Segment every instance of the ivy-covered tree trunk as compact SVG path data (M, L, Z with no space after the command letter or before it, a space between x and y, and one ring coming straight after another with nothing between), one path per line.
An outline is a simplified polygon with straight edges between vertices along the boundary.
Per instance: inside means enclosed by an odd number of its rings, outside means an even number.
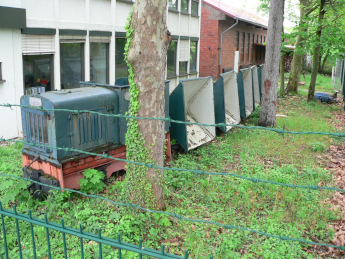
M277 92L278 85L280 56L281 50L281 43L283 20L283 6L284 0L270 0L269 20L266 50L263 94L259 124L261 126L274 126L276 121Z
M297 93L298 91L298 86L300 78L302 68L303 60L303 53L299 50L302 46L302 41L303 43L304 39L302 36L303 32L305 32L305 24L304 17L305 9L308 3L308 0L300 0L300 11L299 28L296 42L295 47L296 47L293 55L293 59L291 71L287 87L287 92L290 93L292 92Z
M319 65L319 57L320 45L322 29L321 23L322 23L325 13L325 0L320 0L320 6L318 18L318 25L316 33L316 38L317 40L313 55L313 68L312 72L310 86L309 84L308 96L307 100L310 101L314 100L315 92L315 88L318 71Z
M129 114L132 116L143 117L165 117L165 97L164 93L165 85L166 58L170 37L167 30L166 17L167 0L136 0L134 6L130 23L126 26L127 32L127 63L129 67L130 99L130 105ZM134 120L132 119L128 121L128 128L126 137L127 155L128 160L160 166L164 166L164 152L165 136L164 121L152 120ZM153 208L161 210L165 210L165 205L163 189L163 170L137 165L129 164L127 167L127 184L128 194L131 201L145 207Z

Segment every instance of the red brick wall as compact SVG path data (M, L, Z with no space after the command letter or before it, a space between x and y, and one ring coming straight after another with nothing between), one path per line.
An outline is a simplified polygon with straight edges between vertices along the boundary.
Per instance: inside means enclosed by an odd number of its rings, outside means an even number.
M207 20L210 12L204 8L202 8L202 12L201 17L202 20L201 25L200 50L200 63L199 67L200 71L199 76L201 77L212 76L214 79L219 77L218 76L219 52L218 50L219 46L218 25L218 20Z
M209 12L208 10L202 7L200 49L200 77L207 76L211 76L215 79L217 79L219 75L219 53L221 32L223 32L235 23L234 19L229 17L225 20L208 20ZM256 43L256 35L259 35L259 44L261 35L263 40L265 35L267 41L267 30L263 30L263 28L257 28L253 25L247 26L245 22L240 22L233 28L223 35L223 39L222 60L221 69L226 68L230 68L234 69L235 43L236 31L239 31L239 42L240 60L239 64L240 68L255 64L261 64L264 60L256 62L252 55L252 34L255 34L254 42ZM242 32L245 32L245 43L243 59L241 59L241 52ZM250 34L249 56L247 50L247 38L249 32ZM254 46L253 50L257 49Z

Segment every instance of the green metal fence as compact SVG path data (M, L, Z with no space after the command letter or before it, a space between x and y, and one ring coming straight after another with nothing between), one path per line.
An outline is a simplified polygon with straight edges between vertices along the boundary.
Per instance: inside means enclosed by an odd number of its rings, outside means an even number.
M67 255L68 247L67 249L66 235L71 235L79 238L80 242L80 258L85 258L84 247L83 241L86 240L94 241L98 243L98 258L103 258L102 245L108 245L118 249L118 258L121 259L123 254L122 250L131 251L138 254L138 258L143 258L143 254L152 258L171 259L175 258L186 259L188 258L188 252L186 249L184 257L171 254L165 252L165 246L162 244L160 251L155 250L143 247L143 243L140 238L138 246L121 241L121 237L120 233L117 240L112 239L102 236L101 229L98 229L98 234L94 234L83 231L82 225L79 223L79 229L71 228L64 225L64 221L62 218L60 224L49 222L46 214L44 214L44 220L32 216L30 209L27 215L17 212L15 205L12 210L3 209L0 201L0 209L2 228L2 234L4 243L5 255L5 259L10 259L9 255L6 231L5 218L6 217L14 218L15 220L17 239L19 259L23 258L19 221L28 222L30 226L32 245L32 258L37 258L35 239L34 226L40 226L45 228L46 232L46 238L48 251L47 256L49 259L53 258L50 243L50 231L54 230L59 232L63 241L63 255L65 259L69 257Z

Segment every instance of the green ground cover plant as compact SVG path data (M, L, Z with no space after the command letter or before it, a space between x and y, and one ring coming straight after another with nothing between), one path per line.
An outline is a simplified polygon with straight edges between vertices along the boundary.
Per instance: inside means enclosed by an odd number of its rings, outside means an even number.
M164 215L148 213L119 207L104 201L97 200L68 192L55 192L41 202L30 197L24 190L26 182L0 177L0 192L1 200L12 194L4 204L4 208L11 208L15 203L19 212L26 213L30 208L34 217L44 218L44 212L48 215L49 221L59 223L62 217L67 226L77 228L80 222L86 231L96 233L100 227L104 236L117 239L117 234L121 233L123 241L137 244L142 237L144 246L157 249L163 244L167 245L166 252L182 255L184 249L190 250L190 258L208 258L212 255L216 258L321 258L316 250L300 242L286 242L245 231L225 229L209 224L196 224ZM167 211L191 218L245 227L276 235L285 236L329 243L335 233L326 227L331 222L340 218L339 212L332 210L325 200L333 196L334 191L317 191L283 187L261 183L255 183L228 176L197 175L188 172L184 173L165 170ZM234 128L226 134L219 135L213 142L187 153L176 153L169 166L202 170L210 172L226 172L283 183L306 185L334 186L332 175L326 170L321 156L326 154L331 141L340 141L328 136L312 135L284 135L266 131ZM290 96L279 99L278 114L277 127L295 131L311 131L337 132L332 123L333 118L332 111L341 108L317 102L307 103L305 96ZM0 147L0 173L22 176L21 144ZM105 182L104 190L92 190L102 196L115 201L120 200L125 184L113 176ZM10 258L18 258L18 248L16 240L15 221L5 216ZM29 223L19 223L22 240L23 258L32 258L32 247ZM38 259L48 256L44 227L34 227ZM53 258L64 258L61 233L50 231ZM78 238L66 235L69 258L80 258ZM85 258L98 258L98 244L84 239ZM103 258L118 258L116 249L103 245ZM256 125L260 113L258 108L244 124L249 125ZM138 258L131 252L126 252L121 258ZM0 237L0 257L4 256L3 241ZM89 181L86 186L92 186Z

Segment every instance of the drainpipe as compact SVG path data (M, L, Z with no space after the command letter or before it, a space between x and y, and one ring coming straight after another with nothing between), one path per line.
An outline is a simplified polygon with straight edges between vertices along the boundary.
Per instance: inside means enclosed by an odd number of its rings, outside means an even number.
M219 76L221 73L221 68L222 52L222 48L223 38L223 34L224 34L228 31L234 27L238 24L238 18L236 18L236 23L234 24L222 33L221 36L220 52L219 67Z

